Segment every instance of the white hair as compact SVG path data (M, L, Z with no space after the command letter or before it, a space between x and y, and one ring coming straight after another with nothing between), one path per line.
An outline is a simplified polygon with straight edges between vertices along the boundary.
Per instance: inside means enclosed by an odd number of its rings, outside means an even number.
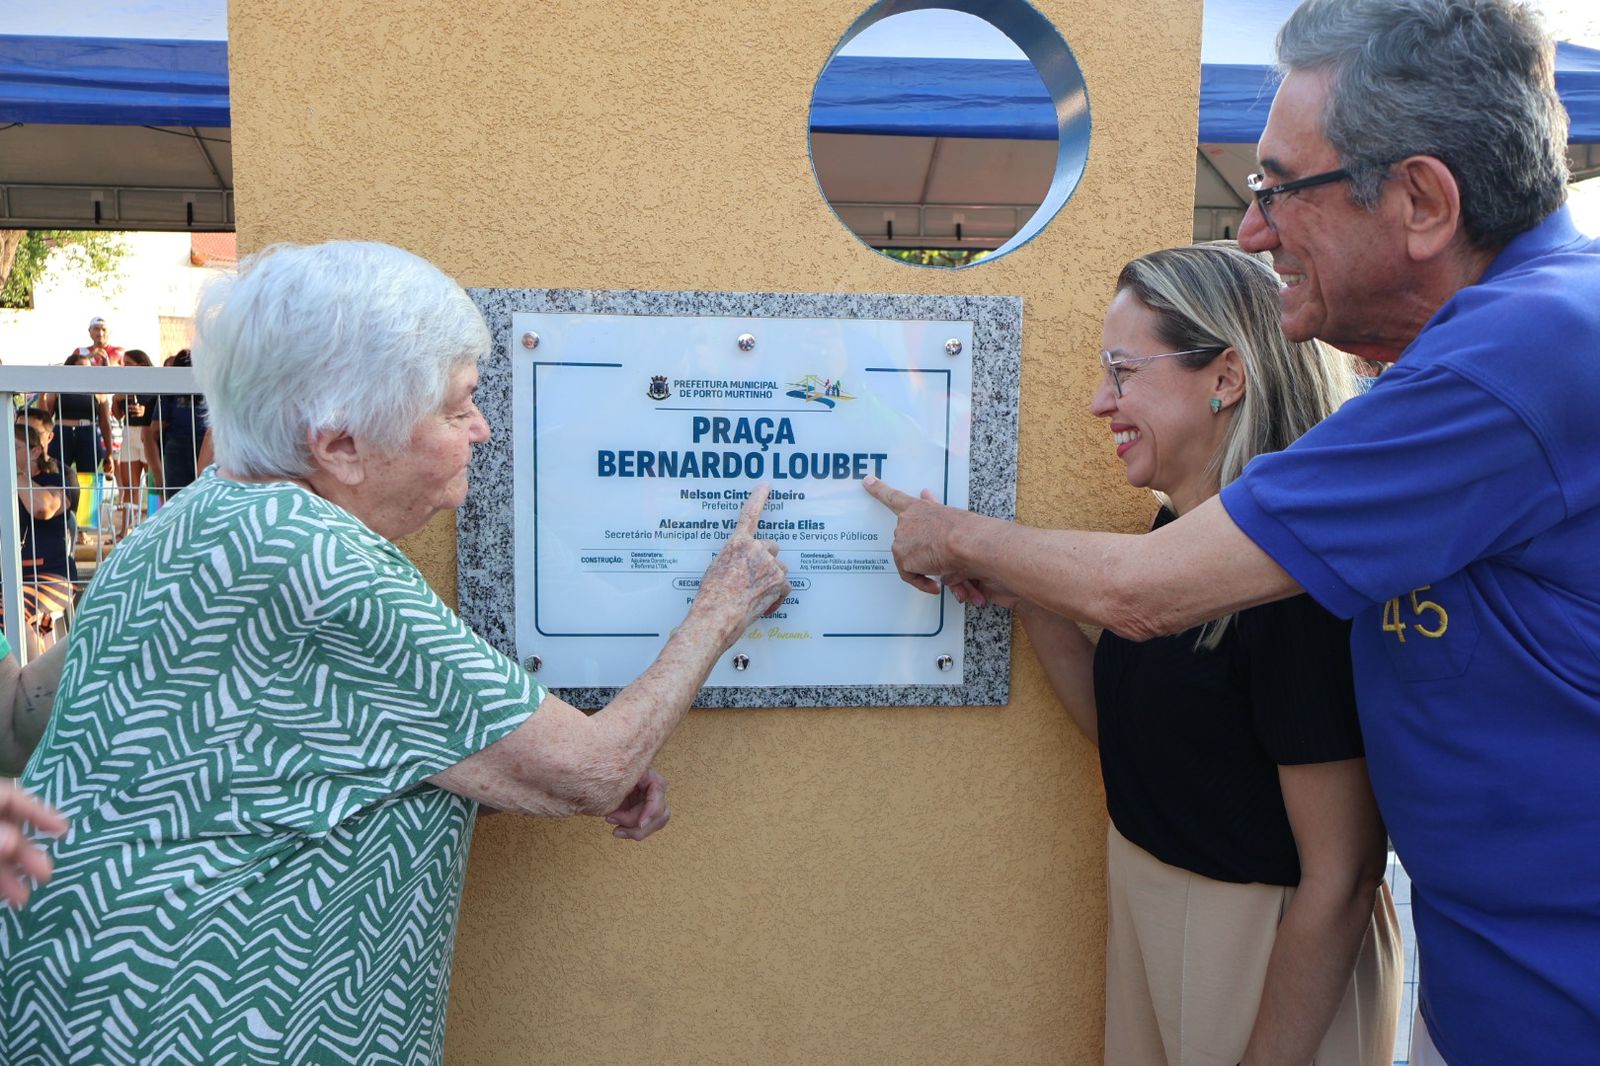
M463 364L475 362L490 350L490 335L478 310L454 280L418 256L395 247L373 242L335 241L313 246L275 245L243 261L237 274L221 276L205 286L197 308L193 366L210 410L215 455L220 466L243 477L302 476L312 471L309 437L331 429L367 439L386 451L399 452L419 422L443 404L451 375Z
M1351 177L1346 189L1353 204L1372 210L1395 163L1415 154L1442 160L1458 183L1462 226L1474 247L1497 250L1556 210L1566 198L1568 117L1555 88L1553 44L1535 8L1521 0L1307 0L1294 11L1277 36L1279 62L1290 70L1329 70L1334 80L1321 118L1323 132Z

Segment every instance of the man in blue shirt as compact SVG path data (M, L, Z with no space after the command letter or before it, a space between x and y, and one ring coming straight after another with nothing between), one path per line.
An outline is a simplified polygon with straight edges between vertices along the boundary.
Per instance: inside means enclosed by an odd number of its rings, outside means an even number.
M1566 118L1553 89L1553 48L1531 12L1512 0L1306 0L1282 30L1278 57L1287 70L1259 146L1261 166L1239 244L1270 255L1283 281L1283 327L1292 339L1320 338L1359 355L1396 363L1375 385L1284 452L1261 457L1216 499L1146 537L1036 530L939 507L868 480L869 490L899 514L894 555L905 579L931 592L939 580L980 601L988 584L1022 590L1055 612L1144 638L1303 590L1353 623L1352 648L1369 771L1396 849L1411 875L1422 980L1418 1061L1463 1066L1600 1062L1600 414L1600 246L1577 234L1564 207Z

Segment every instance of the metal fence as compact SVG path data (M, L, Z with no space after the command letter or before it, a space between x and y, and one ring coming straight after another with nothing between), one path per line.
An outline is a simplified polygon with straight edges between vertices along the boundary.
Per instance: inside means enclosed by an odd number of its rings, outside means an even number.
M0 508L0 586L6 635L20 662L65 636L76 599L121 537L128 535L197 473L206 460L204 411L192 369L184 367L0 367L0 395L9 403L14 422L33 426L25 440L40 447L36 454L19 448L18 430L3 434L15 505Z

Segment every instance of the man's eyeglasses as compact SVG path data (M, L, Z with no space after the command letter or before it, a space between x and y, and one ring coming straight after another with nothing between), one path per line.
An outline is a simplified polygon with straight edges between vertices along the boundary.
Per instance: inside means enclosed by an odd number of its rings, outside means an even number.
M1212 346L1158 354L1118 358L1103 349L1100 353L1100 362L1119 399L1123 396L1123 375L1126 370L1136 370L1154 360L1177 356L1210 353L1214 356L1226 350L1226 346Z
M1270 186L1265 186L1266 176L1260 173L1249 175L1246 180L1247 189L1252 192L1265 222L1276 232L1277 227L1272 217L1270 209L1275 198L1316 186L1347 180L1351 177L1347 170L1338 169Z

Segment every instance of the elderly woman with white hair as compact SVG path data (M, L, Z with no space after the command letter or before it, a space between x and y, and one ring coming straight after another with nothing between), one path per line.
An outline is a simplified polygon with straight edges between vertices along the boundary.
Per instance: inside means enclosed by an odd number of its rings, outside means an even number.
M68 835L50 845L56 875L24 911L0 921L0 1062L437 1062L441 1056L449 972L468 843L478 803L527 815L605 815L619 838L642 839L667 822L663 780L650 766L724 649L789 591L775 545L752 536L767 492L755 492L659 659L592 717L546 693L523 669L467 629L391 542L464 502L470 449L490 432L472 397L490 338L478 312L455 282L413 255L374 243L269 249L208 289L201 301L194 364L211 409L217 462L111 554L79 606L52 720L21 782L72 821Z

